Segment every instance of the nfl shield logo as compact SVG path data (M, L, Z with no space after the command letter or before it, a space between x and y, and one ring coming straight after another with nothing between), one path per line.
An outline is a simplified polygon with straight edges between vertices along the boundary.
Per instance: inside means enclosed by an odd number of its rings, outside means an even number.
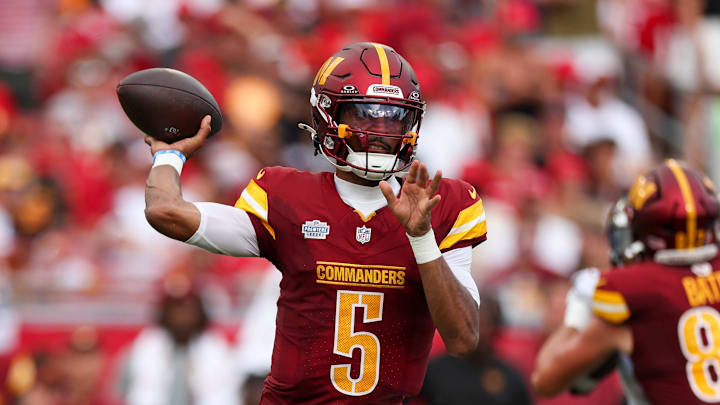
M363 225L362 227L357 227L356 230L356 240L361 243L364 244L369 242L371 237L371 228L367 228L367 227Z

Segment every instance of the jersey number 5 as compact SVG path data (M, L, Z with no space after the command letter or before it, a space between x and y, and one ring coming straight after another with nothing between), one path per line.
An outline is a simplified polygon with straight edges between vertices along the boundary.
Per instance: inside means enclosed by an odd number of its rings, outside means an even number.
M356 396L366 395L373 391L379 381L380 343L376 335L368 332L354 332L356 307L362 308L363 318L364 323L381 321L382 317L384 293L339 290L337 294L337 299L334 338L334 353L345 357L352 358L352 351L357 348L361 350L359 375L356 379L351 377L351 364L331 365L330 376L333 386L340 392L347 395Z
M720 401L720 382L711 375L710 367L714 369L715 375L720 375L720 313L712 307L698 307L686 311L681 317L678 324L678 332L681 349L687 361L686 366L686 373L691 388L696 397L705 402L715 403Z

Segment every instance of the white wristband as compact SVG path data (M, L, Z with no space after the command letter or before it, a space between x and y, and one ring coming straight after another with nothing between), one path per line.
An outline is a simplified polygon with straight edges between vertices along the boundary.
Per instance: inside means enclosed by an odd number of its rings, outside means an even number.
M564 325L575 329L581 332L589 324L593 317L592 310L587 302L581 297L578 294L572 287L568 292L566 298L566 305L564 319L563 321Z
M153 157L153 168L158 166L165 165L171 165L177 172L180 176L184 164L186 159L184 155L180 152L176 150L162 150L155 153Z
M416 264L423 264L438 259L442 254L436 242L433 229L431 227L430 231L423 235L418 237L414 237L406 233L416 259Z

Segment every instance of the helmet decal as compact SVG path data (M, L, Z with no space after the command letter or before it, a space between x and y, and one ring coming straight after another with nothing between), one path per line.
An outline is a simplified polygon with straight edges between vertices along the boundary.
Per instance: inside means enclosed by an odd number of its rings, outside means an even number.
M404 99L402 90L400 87L391 85L375 84L371 84L368 88L366 92L366 96L376 96L397 98Z
M355 86L353 85L344 85L341 90L341 94L359 94L359 92Z

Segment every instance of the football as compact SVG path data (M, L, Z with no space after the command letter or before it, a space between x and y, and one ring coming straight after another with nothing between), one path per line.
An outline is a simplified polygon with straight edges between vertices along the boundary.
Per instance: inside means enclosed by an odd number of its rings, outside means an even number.
M220 130L222 123L222 117L217 103L210 92L197 80L184 72L167 68L153 68L135 72L124 78L117 86L117 95L123 110L136 127L146 134L167 143L172 143L181 139L194 136L199 129L202 118L206 115L211 115L211 136Z

